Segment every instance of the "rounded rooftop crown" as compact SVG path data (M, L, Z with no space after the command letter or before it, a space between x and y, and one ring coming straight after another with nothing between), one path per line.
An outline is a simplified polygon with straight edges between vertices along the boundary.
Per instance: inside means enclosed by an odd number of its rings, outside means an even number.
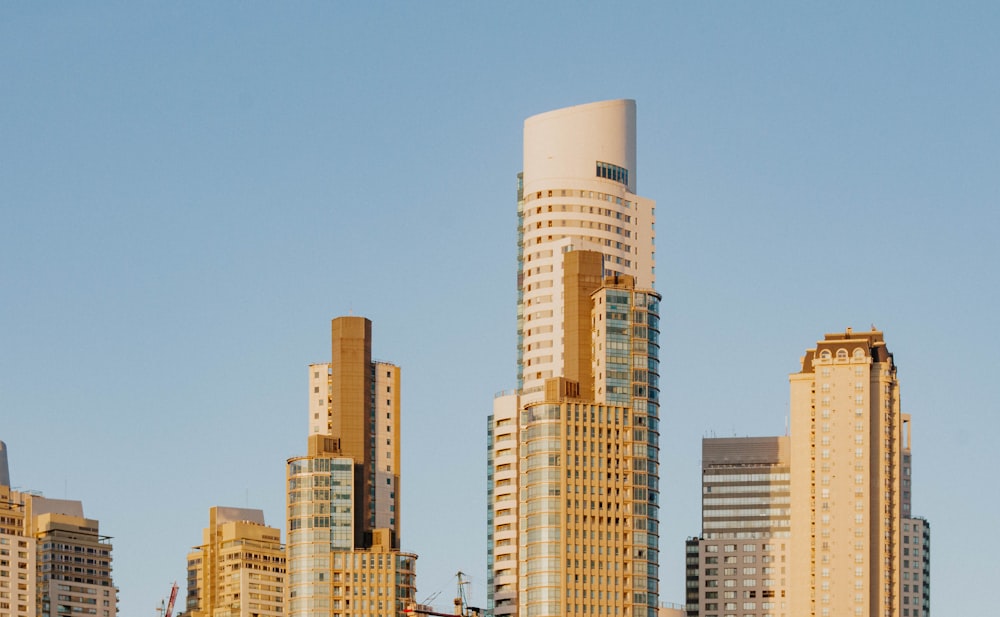
M535 183L562 184L566 179L594 178L596 164L601 163L628 170L627 189L635 195L636 121L636 102L630 99L618 99L584 104L550 111L526 118L524 125L523 175L525 190L535 190Z

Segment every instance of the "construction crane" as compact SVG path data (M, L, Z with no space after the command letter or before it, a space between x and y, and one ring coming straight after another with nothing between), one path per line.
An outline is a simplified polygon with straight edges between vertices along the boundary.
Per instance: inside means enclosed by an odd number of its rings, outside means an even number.
M419 605L412 605L404 611L406 615L425 615L435 617L481 617L482 613L481 609L477 607L472 607L468 605L465 587L469 582L463 572L459 571L456 575L457 579L457 594L454 600L455 609L453 613L441 613L426 609Z
M441 593L440 589L429 596L422 602L420 604L428 606L432 604Z
M161 600L161 606L157 610L161 615L161 617L172 617L172 614L178 592L178 586L175 581L172 586L169 601L164 609L163 604Z
M164 617L172 617L172 614L178 592L178 586L175 580L172 586L171 592L169 600Z
M456 610L461 609L461 614L465 617L478 617L481 612L479 608L473 607L469 607L465 587L470 584L468 580L463 577L467 577L463 572L459 571L456 575L457 579L457 588L458 592L455 600Z

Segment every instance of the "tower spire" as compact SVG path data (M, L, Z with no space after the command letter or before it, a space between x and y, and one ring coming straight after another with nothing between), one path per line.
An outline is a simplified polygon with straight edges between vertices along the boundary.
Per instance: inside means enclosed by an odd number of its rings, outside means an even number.
M0 486L10 487L10 479L8 461L6 444L2 441L0 441Z

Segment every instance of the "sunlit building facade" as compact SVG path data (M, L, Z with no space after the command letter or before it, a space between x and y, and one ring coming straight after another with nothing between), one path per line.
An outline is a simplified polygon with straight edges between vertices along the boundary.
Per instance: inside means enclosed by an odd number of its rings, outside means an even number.
M101 535L98 520L85 518L81 502L77 501L50 499L32 496L28 501L28 531L35 539L37 555L37 595L38 615L47 617L80 614L113 617L117 616L117 592L112 579L111 545L109 537Z
M790 553L791 614L800 617L902 617L903 520L909 513L909 490L904 491L905 455L909 453L910 419L901 409L896 366L880 331L856 332L849 329L842 333L828 334L803 356L800 371L791 375L791 529L793 541Z
M112 580L112 547L110 538L101 534L98 520L85 518L81 501L46 498L35 492L13 490L9 485L9 471L6 465L6 448L0 448L0 556L0 617L48 617L76 615L93 615L97 617L117 617L117 591Z
M286 568L284 547L281 543L280 529L265 526L262 510L215 506L210 509L208 527L204 529L202 541L188 556L188 570L186 612L187 617L277 617L284 614Z
M400 461L400 368L392 363L371 360L371 322L363 317L346 316L331 321L332 362L309 365L309 435L336 435L342 453L355 461L359 475L359 506L355 512L359 535L373 528L387 528L398 536L398 519L400 511L399 473ZM354 542L361 544L366 541L360 535Z
M654 202L636 194L635 101L615 100L571 107L530 117L524 125L524 168L518 179L517 389L497 395L488 422L488 613L497 616L602 615L655 616L658 602L659 296L654 291Z
M371 322L363 317L340 317L332 321L332 362L309 366L309 433L307 454L287 460L287 614L298 617L365 617L400 615L415 601L415 555L400 551L399 433L400 367L371 360Z
M518 182L518 388L526 403L537 400L546 379L564 375L565 345L563 338L564 297L561 292L564 253L576 250L596 251L603 257L602 275L631 274L639 288L653 289L655 278L654 229L655 201L636 195L636 105L632 100L612 100L564 108L530 117L524 122L523 169Z
M36 581L36 545L34 537L27 534L26 515L26 499L31 497L9 487L9 477L4 473L0 485L0 617L33 617L37 614L36 603L37 586ZM5 451L0 461L3 466L2 472L6 472Z

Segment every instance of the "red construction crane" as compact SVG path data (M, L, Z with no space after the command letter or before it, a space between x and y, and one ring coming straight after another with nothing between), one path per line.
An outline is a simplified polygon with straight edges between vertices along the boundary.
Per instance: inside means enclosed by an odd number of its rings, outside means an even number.
M165 617L172 617L172 614L178 592L178 586L175 581L172 586L171 592L164 616Z

